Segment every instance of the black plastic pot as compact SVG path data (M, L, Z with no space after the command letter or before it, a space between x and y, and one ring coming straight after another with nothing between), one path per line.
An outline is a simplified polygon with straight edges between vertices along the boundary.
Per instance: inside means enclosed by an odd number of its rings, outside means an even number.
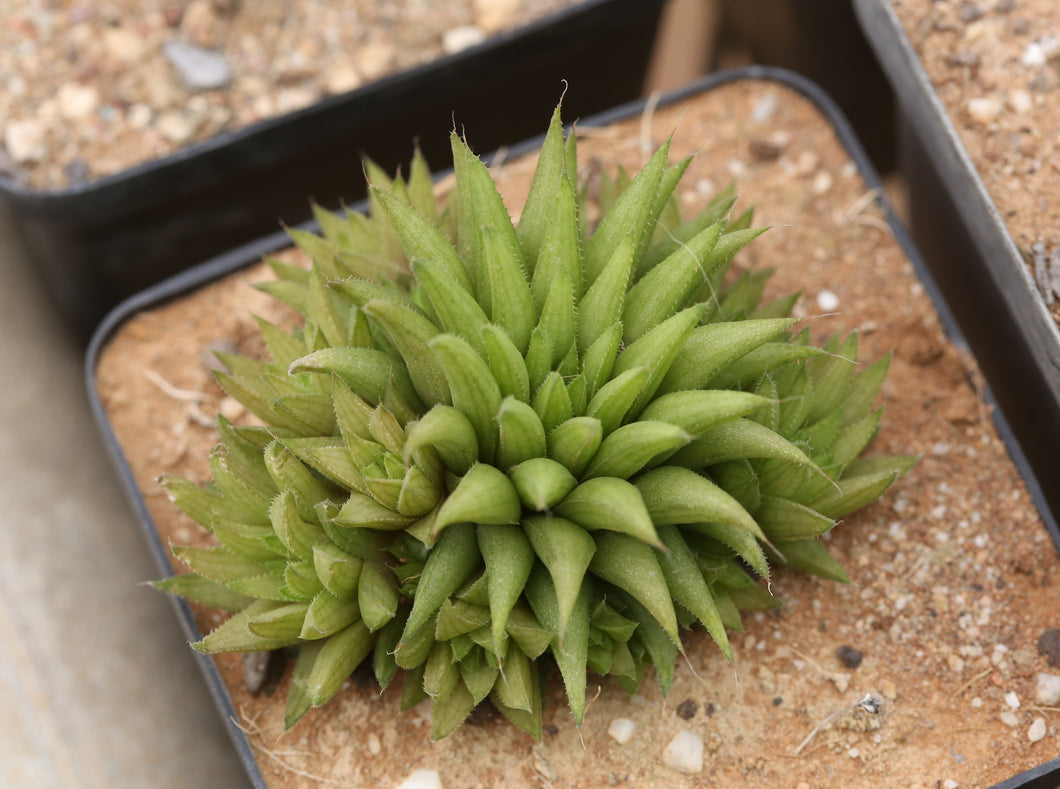
M124 298L187 267L309 216L307 198L329 207L356 202L364 195L360 158L368 154L390 172L410 158L412 141L419 138L428 160L448 160L446 133L455 121L475 131L473 142L480 150L491 150L532 136L566 87L564 102L568 117L586 116L640 96L663 0L585 0L572 8L515 31L497 35L481 45L386 78L294 113L264 121L79 187L39 192L0 176L0 208L7 207L59 308L79 335L86 339L107 310Z
M92 409L123 487L139 520L163 575L173 573L165 547L155 527L144 498L113 431L96 386L96 372L101 353L114 333L132 316L192 292L227 275L259 262L263 255L291 246L286 233L275 233L176 276L122 303L106 317L94 334L86 355L86 382ZM820 88L799 75L783 70L757 66L711 75L662 98L660 105L671 104L736 80L759 80L775 82L804 95L828 119L870 190L874 188L892 234L903 250L932 301L951 342L962 351L968 347L932 277L881 192L879 179L854 133L834 103ZM238 719L227 690L211 657L195 654L210 689L255 787L265 786L246 733L234 722ZM993 409L994 424L1022 476L1051 537L1060 550L1060 532L1000 408ZM1060 758L997 785L992 789L1052 789L1060 775ZM638 100L580 122L584 126L603 126L640 115L646 104ZM188 603L174 596L173 603L189 641L202 638ZM540 147L541 136L514 147L507 153L514 158ZM987 403L994 404L989 390L983 394ZM305 223L305 229L313 229L312 223Z
M943 290L993 390L1036 473L1052 510L1060 510L1060 333L1017 248L888 0L855 0L863 27L900 99L902 114L901 155L909 186L912 231L926 261Z
M893 129L895 122L894 98L884 75L872 54L857 22L850 0L721 0L722 16L721 36L731 42L745 45L755 63L789 69L805 76L823 88L846 115L878 171L887 172L895 166L896 158Z

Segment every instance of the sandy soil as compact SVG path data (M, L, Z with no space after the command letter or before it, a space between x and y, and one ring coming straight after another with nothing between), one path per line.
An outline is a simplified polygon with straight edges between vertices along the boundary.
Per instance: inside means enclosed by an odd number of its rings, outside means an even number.
M1060 6L1053 0L980 0L973 2L953 0L890 0L982 180L1030 270L1054 318L1060 321Z

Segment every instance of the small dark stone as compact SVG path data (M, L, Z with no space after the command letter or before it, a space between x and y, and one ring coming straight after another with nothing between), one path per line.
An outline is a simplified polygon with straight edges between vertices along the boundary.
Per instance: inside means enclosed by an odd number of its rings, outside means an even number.
M1060 666L1060 629L1053 628L1049 628L1042 633L1038 641L1038 649L1040 654L1047 657L1050 666Z
M1001 13L1010 13L1016 6L1015 0L999 0L996 6L996 10Z
M87 163L81 159L75 159L64 166L63 171L67 180L67 184L72 187L81 186L87 183L90 177L90 169Z
M712 717L715 713L716 709L714 704L712 702L708 702L704 707L704 711L707 717Z
M677 711L678 716L685 720L689 720L695 716L698 710L698 704L693 699L689 698L678 704Z
M962 21L967 24L977 21L984 16L984 12L977 4L970 2L966 2L962 4L960 11L960 17Z
M783 698L778 696L779 697L774 697L772 701L773 706L778 706L782 705L783 701Z
M234 14L239 10L240 4L240 0L211 0L211 4L215 11L220 14L226 16L230 16Z
M272 695L278 685L283 673L284 662L281 651L260 651L244 653L242 658L244 686L254 697L264 693L268 696Z
M851 669L856 669L861 665L863 658L863 653L859 650L847 645L842 645L836 649L836 655L843 665Z
M980 59L979 55L971 52L962 52L953 54L947 58L948 65L956 67L974 67L979 65Z
M783 148L776 142L771 140L759 138L752 138L749 143L749 150L752 156L759 160L768 161L775 160L781 155Z
M544 728L544 732L552 736L558 734L559 730L557 726L553 724L549 724Z
M1012 24L1012 30L1015 35L1025 35L1030 31L1031 25L1030 20L1022 17L1014 20Z

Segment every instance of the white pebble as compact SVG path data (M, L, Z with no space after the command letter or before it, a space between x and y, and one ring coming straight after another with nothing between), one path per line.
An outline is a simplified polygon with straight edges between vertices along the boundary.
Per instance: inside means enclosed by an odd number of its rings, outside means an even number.
M803 150L796 158L794 166L797 175L806 176L816 172L819 166L820 158L816 152L809 150Z
M818 293L816 298L818 306L821 310L828 312L836 310L839 305L839 298L835 293L829 290L823 290Z
M631 719L625 718L617 718L612 721L607 732L611 737L622 745L626 745L631 739L636 729L636 724Z
M777 96L773 91L762 96L755 105L751 113L750 119L752 123L763 123L771 118L777 106L778 102Z
M959 787L959 783L952 779L948 779L941 783L942 789L956 789Z
M402 783L396 789L442 789L442 785L438 771L426 769L417 769Z
M969 100L967 105L968 111L973 120L979 123L986 124L993 120L1000 114L1002 107L999 101L991 97L975 98Z
M143 130L150 124L153 117L153 112L150 106L144 103L136 103L131 106L127 113L127 122L132 129Z
M811 188L814 194L820 195L829 191L833 184L833 180L831 174L825 170L819 170L814 177Z
M1050 58L1060 52L1060 40L1057 36L1047 35L1027 45L1022 56L1022 63L1026 66L1042 66L1046 64Z
M858 748L855 747L848 750L848 757L855 759L859 757L860 753Z
M356 63L358 71L366 81L372 81L383 76L391 71L396 54L394 48L384 43L369 43L359 48L356 52Z
M1030 93L1025 90L1018 90L1011 92L1008 98L1008 103L1011 108L1019 113L1025 113L1033 107L1033 100Z
M177 40L171 40L164 43L163 50L165 57L177 70L188 89L193 91L210 90L221 88L229 84L233 78L231 68L222 53Z
M745 163L738 159L731 159L726 166L728 171L731 176L738 179L746 175L747 167Z
M287 113L296 111L312 103L316 100L316 94L311 88L300 86L279 90L276 95L276 106L278 111L282 113Z
M664 764L677 771L686 774L697 774L703 770L703 742L700 736L688 730L681 730L664 749L663 756Z
M1060 705L1060 675L1044 673L1039 673L1037 677L1035 696L1035 701L1040 705L1050 707Z
M1020 700L1017 694L1013 691L1009 691L1004 698L1006 704L1013 709L1020 709Z
M1010 710L1001 713L999 717L1002 722L1011 727L1018 726L1020 721L1017 715Z
M147 44L144 37L137 31L130 27L112 27L104 30L102 38L104 48L109 55L124 63L131 63L141 58L147 50Z
M1041 740L1045 737L1047 731L1046 720L1042 717L1037 717L1028 729L1027 734L1028 739L1032 742L1037 742Z
M380 739L375 733L370 733L367 742L369 752L373 755L378 755L381 753L382 747Z
M236 421L245 415L246 411L245 407L237 400L229 396L224 396L218 404L218 412L230 421Z
M3 143L8 153L15 162L22 163L41 160L46 156L45 136L46 132L44 125L35 119L28 119L9 123L4 129Z
M93 113L99 107L100 99L98 90L94 86L81 85L77 83L66 83L60 87L56 95L58 103L59 113L65 118L71 120L84 119Z
M329 93L338 94L357 89L362 83L362 78L355 68L350 63L340 63L329 70L325 78L325 86Z
M456 53L481 43L486 39L486 32L476 26L463 26L447 30L443 36L443 50L448 54Z
M983 701L981 697L975 696L971 701L971 706L974 708L981 708L983 705Z
M184 113L178 110L168 110L158 117L156 124L156 128L166 139L175 144L181 144L187 142L194 134L197 124Z

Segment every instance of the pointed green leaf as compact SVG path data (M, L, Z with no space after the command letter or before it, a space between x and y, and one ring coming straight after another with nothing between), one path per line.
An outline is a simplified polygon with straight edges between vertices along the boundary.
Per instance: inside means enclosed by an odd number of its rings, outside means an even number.
M505 330L520 353L525 353L530 339L530 334L537 322L537 316L529 283L521 262L521 255L499 231L487 225L483 230L483 249L486 271L490 284L491 302L490 316L493 322Z
M171 594L177 595L191 601L227 611L235 612L244 608L252 602L252 598L237 594L219 582L194 573L184 573L157 581L151 582L151 586Z
M437 267L456 281L464 290L471 291L472 281L459 256L443 233L436 227L431 220L400 201L384 189L374 188L369 190L382 204L392 225L397 232L406 256L411 261L426 261Z
M736 500L708 479L687 468L675 466L664 466L648 472L633 481L652 519L657 526L671 524L688 524L702 522L722 522L741 528L763 541L767 539L756 522L739 504Z
M540 418L546 433L574 416L570 397L561 375L557 372L553 371L546 376L545 380L534 394L531 405Z
M405 463L409 463L414 453L428 447L433 449L446 467L455 474L462 475L477 461L479 452L477 435L474 426L465 414L452 406L436 405L418 421L408 427L404 452Z
M620 427L606 437L584 473L583 477L616 477L623 480L627 479L654 460L668 455L691 441L692 436L682 428L667 422L643 419Z
M419 630L441 606L445 599L455 592L468 578L481 560L473 525L466 523L456 523L445 530L429 554L417 587L412 609L402 635L403 642Z
M649 222L655 220L651 215L654 202L663 173L666 168L670 144L669 140L660 147L601 219L596 230L585 249L585 270L586 284L591 286L602 274L620 246L631 241L629 254L639 256L650 238Z
M306 681L307 695L314 706L320 706L332 698L338 691L344 681L372 651L374 639L362 622L355 621L327 639L317 655Z
M507 469L529 459L543 457L546 451L546 434L541 419L529 404L508 396L502 402L497 418L499 441L497 456L497 465L502 469Z
M708 263L716 263L709 254L716 245L722 229L721 223L716 223L700 233L649 272L632 287L626 297L622 317L626 342L637 340L668 317L686 308L692 295L703 282L715 272L707 267Z
M579 525L563 518L550 516L529 516L523 519L523 527L535 553L548 570L553 582L558 604L557 621L559 634L561 638L566 629L583 583L585 573L595 549L593 538Z
M530 392L530 384L526 361L505 330L499 326L488 324L482 329L482 336L486 349L490 369L499 387L502 396L506 397L511 396L525 402L529 400Z
M553 113L538 155L538 159L528 195L518 224L517 235L524 259L532 264L538 260L540 249L555 222L555 199L564 181L564 136L559 104Z
M538 565L531 574L526 587L526 595L535 615L542 625L553 633L552 651L564 682L568 703L576 723L580 728L583 719L586 697L586 670L589 636L589 603L593 587L588 579L582 584L565 623L560 620L560 607L555 586L544 568Z
M608 328L621 319L624 302L632 271L634 249L636 242L632 235L623 236L615 246L598 276L589 278L590 284L578 304L577 343L579 352L584 353ZM593 240L600 234L598 230Z
M450 394L444 375L434 355L428 346L429 341L441 332L436 326L417 312L392 300L375 299L365 304L362 310L380 325L405 361L406 368L419 397L428 407L438 403L450 405Z
M583 481L554 509L557 515L575 522L583 528L592 531L602 529L625 533L649 544L661 546L651 517L637 488L625 480L612 477L597 477Z
M523 504L528 509L536 511L546 511L557 504L577 485L577 481L566 467L554 460L543 457L534 457L510 468L508 475L516 489Z
M435 519L433 528L435 535L455 523L511 524L518 522L521 510L518 493L509 478L494 466L479 462L470 469L443 503Z
M437 356L448 380L454 407L466 415L474 427L478 442L481 459L488 462L493 459L497 443L496 427L493 420L500 406L501 396L498 384L483 360L466 341L454 335L439 335L430 341L430 346Z
M626 591L646 608L676 644L680 643L677 627L677 622L667 582L653 549L645 543L631 536L611 531L601 530L595 534L596 551L589 566L590 571L596 576Z

